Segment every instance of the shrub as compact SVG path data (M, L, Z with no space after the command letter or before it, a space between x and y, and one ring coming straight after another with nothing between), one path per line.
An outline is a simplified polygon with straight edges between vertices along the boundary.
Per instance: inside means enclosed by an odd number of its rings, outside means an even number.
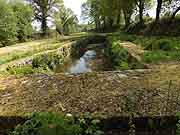
M178 120L177 127L176 135L180 135L180 113L177 113Z
M173 46L174 47L172 43L172 40L166 39L152 39L144 43L146 44L145 50L158 50L169 51L173 50Z
M38 68L40 67L45 69L50 68L48 69L54 70L56 66L57 65L62 63L63 61L63 60L62 56L56 53L48 53L50 54L46 54L34 57L32 64L32 65L34 68Z
M82 135L102 135L103 133L104 132L100 130L100 125L99 127L100 121L101 120L95 119L94 119L90 113L86 113L78 119L78 123L79 123L81 128L83 129L82 131Z
M88 114L83 116L79 118L75 118L72 116L66 116L54 113L50 113L46 112L47 113L35 113L22 125L18 125L14 130L9 132L9 135L102 135L103 132L100 130L98 125L100 121L92 118L91 115Z
M144 61L148 63L155 62L163 61L174 60L180 60L180 52L176 51L167 52L165 51L148 51L150 52L145 52L143 58Z
M108 39L110 40L110 46L106 52L107 53L109 53L109 55L113 64L113 67L118 70L123 70L136 69L140 69L145 67L144 65L135 58L131 56L127 50L122 47L119 43L120 41L116 39L118 38L113 37Z
M62 115L60 115L53 113L34 113L33 116L22 125L18 125L15 129L15 130L9 133L9 135L80 135L82 131L82 129L79 125L74 123L74 120L66 117Z
M7 68L8 73L15 75L19 74L18 75L32 74L34 73L34 71L32 67L33 66L28 65L27 66L17 67L11 67Z
M25 66L21 66L17 67L19 66L15 67L8 67L6 70L8 74L17 75L24 75L38 73L49 73L47 74L54 73L49 69L47 68L45 69L41 67L37 68L33 68L32 65L23 65Z

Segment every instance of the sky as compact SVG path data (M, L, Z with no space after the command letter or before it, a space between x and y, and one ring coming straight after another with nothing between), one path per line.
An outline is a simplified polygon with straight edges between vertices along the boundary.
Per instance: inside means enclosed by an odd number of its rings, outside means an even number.
M81 12L81 5L88 0L64 0L64 3L67 8L71 8L77 16L80 21L82 20L80 20Z

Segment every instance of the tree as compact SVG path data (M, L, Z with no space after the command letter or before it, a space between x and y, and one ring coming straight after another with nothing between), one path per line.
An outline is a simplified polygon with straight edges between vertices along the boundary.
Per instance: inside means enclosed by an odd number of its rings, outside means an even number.
M25 41L28 37L32 35L32 27L31 22L32 24L33 13L32 9L29 5L25 4L21 1L11 1L11 3L10 3L16 16L17 20L17 26L16 24L17 32L17 37L19 40L20 41Z
M124 16L125 25L125 29L128 28L129 24L130 26L131 17L133 13L134 9L135 6L133 1L131 0L125 0L127 1L123 0L122 8Z
M45 36L47 33L47 28L48 28L47 24L48 18L52 18L53 17L53 13L57 10L56 9L62 6L63 2L62 0L28 0L31 4L34 10L35 18L35 19L41 22L41 28L43 36Z
M144 22L143 17L145 8L150 7L151 3L151 0L135 0L135 3L138 8L139 14L139 22L140 24L144 24Z
M17 20L15 15L12 9L5 0L0 0L0 43L4 46L12 41L14 41L16 38L17 33L16 30Z
M162 7L163 0L157 0L157 4L156 13L156 22L158 22L160 18L160 15Z
M54 21L55 19L56 31L61 35L65 35L63 34L67 35L74 30L78 23L78 18L77 20L76 14L75 16L72 10L68 8L63 7L57 12L56 12Z
M172 4L173 2L172 6L173 4L172 9L174 10L172 14L171 19L174 19L176 15L180 10L180 1L178 0L171 0Z

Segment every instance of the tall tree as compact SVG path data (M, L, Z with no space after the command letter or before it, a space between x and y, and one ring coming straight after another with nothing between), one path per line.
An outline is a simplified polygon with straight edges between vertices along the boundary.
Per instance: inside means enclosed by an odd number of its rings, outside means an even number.
M14 41L16 38L17 33L16 30L17 20L15 15L11 7L7 2L8 1L2 0L0 0L0 41L1 45L5 46L6 45L12 41Z
M180 1L178 0L171 0L171 3L174 3L172 4L173 6L172 5L173 12L171 18L172 19L174 19L176 15L180 10Z
M135 0L135 3L138 9L139 15L139 22L140 24L144 24L144 20L143 17L145 9L150 7L151 5L151 1L153 0Z
M78 20L78 19L71 9L67 8L63 7L65 8L61 8L55 15L54 18L56 27L56 31L61 35L65 35L63 34L67 35L75 29L76 26L77 28Z
M157 0L157 4L156 13L156 22L158 22L160 18L160 15L162 7L163 0Z
M125 29L129 27L127 26L129 26L131 22L129 21L131 21L131 17L133 13L135 5L134 6L134 1L130 0L125 0L127 1L123 0L121 1L123 1L122 8L124 16L125 25Z
M17 32L17 37L19 40L20 41L25 41L28 37L32 35L32 31L33 31L32 27L32 23L33 13L32 8L28 5L19 0L11 0L9 4L10 4L16 16L17 20L17 26L16 24Z
M53 12L54 14L55 10L61 6L62 6L63 2L62 0L28 0L31 4L34 10L35 18L36 19L41 22L41 28L43 36L45 36L47 33L47 28L48 28L47 24L48 18L54 17L53 16Z

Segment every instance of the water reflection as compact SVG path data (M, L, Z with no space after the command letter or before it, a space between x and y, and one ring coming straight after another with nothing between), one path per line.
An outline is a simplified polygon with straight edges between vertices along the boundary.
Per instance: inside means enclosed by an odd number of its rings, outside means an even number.
M78 59L74 59L72 58L67 61L62 65L57 65L56 70L57 73L64 72L62 73L73 74L84 73L88 72L92 72L92 68L90 64L90 62L91 62L96 59L96 54L97 54L95 50L89 50L85 52L83 56Z
M96 52L93 50L87 50L89 51L85 52L85 54L78 60L73 64L71 66L68 71L68 73L75 74L80 73L91 72L92 70L88 63L89 61L96 58Z

